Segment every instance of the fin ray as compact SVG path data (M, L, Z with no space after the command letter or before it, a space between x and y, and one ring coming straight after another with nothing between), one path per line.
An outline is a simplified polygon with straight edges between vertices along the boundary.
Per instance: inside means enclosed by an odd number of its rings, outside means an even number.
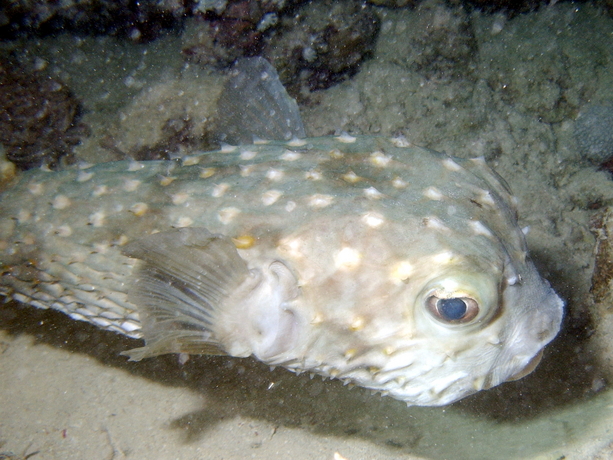
M215 235L202 228L182 228L177 230L151 235L127 245L123 252L126 256L142 260L134 270L134 282L128 293L128 299L139 308L146 346L122 353L135 360L166 353L191 353L226 354L214 337L212 329L218 307L246 278L249 274L246 262L241 258L230 239L221 235Z

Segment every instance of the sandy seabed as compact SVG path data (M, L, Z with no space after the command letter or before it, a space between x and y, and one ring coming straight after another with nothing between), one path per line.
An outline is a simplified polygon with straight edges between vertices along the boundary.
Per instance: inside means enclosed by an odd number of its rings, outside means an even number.
M380 10L383 26L376 53L353 79L316 94L301 108L308 133L314 136L341 132L406 136L409 141L462 157L482 156L505 178L518 197L521 224L529 228L528 241L535 263L569 305L562 333L546 350L544 361L533 374L443 408L418 408L359 389L348 390L340 383L270 369L249 359L194 357L182 365L174 355L129 364L119 353L140 343L69 319L61 314L7 302L0 309L0 451L19 453L39 452L34 458L55 460L82 459L348 459L604 459L613 457L613 391L607 387L611 373L608 341L613 333L610 318L592 303L589 291L594 259L595 238L590 229L590 218L613 203L613 184L609 175L582 160L573 137L574 120L585 105L613 101L613 21L591 6L561 3L510 19L460 11L430 0L416 10ZM39 57L84 100L92 135L76 152L90 162L113 157L99 146L99 140L109 134L122 150L155 138L166 118L188 116L203 122L211 115L223 80L215 72L184 65L180 53L182 37L170 36L145 46L122 43L108 38L78 40L67 36L18 44L3 44L4 48L23 46L30 58ZM431 33L433 24L451 34L467 33L474 47L470 54L414 65L421 36ZM453 25L459 21L469 25L469 31Z

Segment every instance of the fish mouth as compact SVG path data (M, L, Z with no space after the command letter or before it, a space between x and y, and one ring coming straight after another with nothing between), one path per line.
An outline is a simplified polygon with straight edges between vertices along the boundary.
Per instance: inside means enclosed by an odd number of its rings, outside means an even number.
M541 360L543 355L543 348L526 364L523 369L509 377L506 381L512 381L520 379L529 374L537 367Z

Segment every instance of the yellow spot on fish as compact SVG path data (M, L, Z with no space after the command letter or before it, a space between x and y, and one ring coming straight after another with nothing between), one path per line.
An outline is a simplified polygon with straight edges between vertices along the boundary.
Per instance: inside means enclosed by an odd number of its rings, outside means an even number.
M349 183L353 184L358 182L362 180L362 178L360 177L352 171L350 171L348 172L342 176L341 175L342 179Z
M335 265L337 269L350 270L356 269L361 263L362 255L359 251L353 248L347 247L343 247L334 257Z
M252 235L242 235L236 238L232 238L234 244L237 249L248 249L254 246L256 240L255 239Z
M123 246L128 243L129 240L127 236L123 234L119 236L119 238L114 241L113 240L113 245L119 246Z
M139 217L143 215L147 212L149 206L145 203L139 202L140 203L136 203L131 207L130 211L136 216Z
M58 195L53 199L52 203L52 207L59 210L67 208L71 203L70 199L64 195Z
M345 351L344 356L346 359L350 359L354 357L357 353L357 349L355 348L350 348Z
M308 197L308 205L313 208L317 209L326 207L330 205L334 202L334 197L330 195L320 194L315 194Z
M354 332L362 330L365 326L366 321L365 321L364 317L360 316L356 316L351 322L349 329Z
M201 178L205 179L211 177L216 173L216 169L212 167L208 167L210 168L203 168L200 173L199 176Z
M232 207L227 207L218 211L218 218L221 223L225 225L229 224L239 213L240 215L240 211L238 208Z
M344 157L344 153L342 152L338 149L333 149L329 151L329 156L334 159L339 159Z
M371 154L369 158L370 162L373 166L381 167L385 167L390 163L391 159L391 157L387 156L382 152L378 151L376 151Z

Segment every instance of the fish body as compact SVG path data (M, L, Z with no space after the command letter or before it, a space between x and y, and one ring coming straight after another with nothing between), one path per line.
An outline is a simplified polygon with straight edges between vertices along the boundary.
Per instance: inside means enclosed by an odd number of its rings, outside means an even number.
M480 159L465 160L410 145L403 139L343 136L267 142L192 155L175 161L120 161L53 172L41 170L25 172L16 184L0 196L0 293L37 307L58 309L72 317L132 337L146 339L146 347L131 352L134 359L170 352L213 353L254 357L268 364L339 378L416 405L443 405L530 371L544 347L558 332L564 305L528 259L523 233L518 226L514 201L503 181Z

